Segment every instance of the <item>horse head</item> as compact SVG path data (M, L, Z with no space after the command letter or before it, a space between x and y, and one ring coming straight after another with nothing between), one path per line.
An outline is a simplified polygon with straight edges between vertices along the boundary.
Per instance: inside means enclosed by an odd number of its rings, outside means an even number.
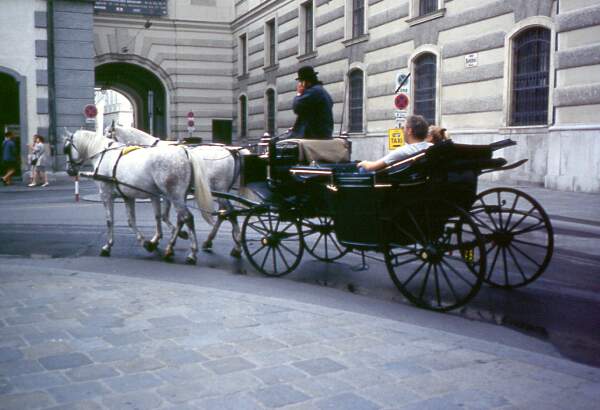
M77 134L80 132L71 133L65 126L64 132L63 143L63 152L67 159L66 163L67 169L66 171L69 176L76 176L78 173L81 166L85 160L81 155L80 150L78 150L75 142Z

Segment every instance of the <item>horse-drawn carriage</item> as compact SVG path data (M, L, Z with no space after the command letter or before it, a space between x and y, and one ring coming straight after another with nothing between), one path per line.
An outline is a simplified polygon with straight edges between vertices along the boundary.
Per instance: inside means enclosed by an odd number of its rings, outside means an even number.
M553 233L550 221L542 207L526 193L510 188L493 188L477 194L478 176L484 173L515 168L526 160L507 165L503 158L493 158L493 152L516 144L506 140L487 145L465 145L444 141L380 171L361 173L349 158L348 140L317 141L268 139L258 146L265 149L243 157L241 185L255 193L257 200L217 190L207 179L203 163L214 154L154 143L155 151L140 150L134 157L124 156L124 144L84 131L79 131L65 140L65 151L72 174L88 159L95 165L90 176L98 181L107 212L108 240L101 253L109 256L112 245L112 195L115 188L124 196L130 223L139 241L149 251L155 250L162 235L160 197L178 209L178 222L173 228L164 256L172 258L175 241L185 223L192 233L188 262L195 263L197 250L193 219L185 202L186 191L193 180L198 207L205 217L212 211L211 196L226 202L215 214L219 221L232 220L234 237L237 243L237 216L245 217L239 237L245 256L254 268L268 276L281 276L293 271L301 261L304 251L323 261L331 262L352 251L380 253L394 283L405 297L418 306L440 311L446 311L463 305L476 295L483 282L499 287L512 288L525 285L537 279L547 267L553 252ZM148 242L136 227L134 206L136 197L151 197L158 229ZM230 174L233 182L240 167L232 166ZM147 171L136 174L141 159ZM227 154L218 159L234 163Z
M483 282L496 286L508 288L522 286L535 280L547 267L553 252L553 235L551 223L543 208L526 193L510 188L495 188L477 194L477 179L482 173L514 168L522 164L524 160L508 166L503 158L492 158L492 152L516 144L509 139L488 145L463 145L446 141L377 172L360 173L354 162L302 165L302 142L278 143L273 139L268 142L268 151L245 157L243 182L260 197L260 202L248 203L241 232L242 247L248 260L258 271L270 276L281 276L295 270L305 251L323 261L334 261L350 251L382 253L389 275L402 294L415 305L434 310L445 311L461 306L475 296Z

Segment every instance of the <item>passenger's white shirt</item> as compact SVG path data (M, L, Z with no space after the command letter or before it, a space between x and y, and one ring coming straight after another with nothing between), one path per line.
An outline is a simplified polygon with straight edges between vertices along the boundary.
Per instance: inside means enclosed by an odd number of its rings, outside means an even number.
M428 148L433 144L425 141L415 143L411 144L407 144L396 149L388 154L382 158L386 165L389 165L393 163L409 157L419 152Z

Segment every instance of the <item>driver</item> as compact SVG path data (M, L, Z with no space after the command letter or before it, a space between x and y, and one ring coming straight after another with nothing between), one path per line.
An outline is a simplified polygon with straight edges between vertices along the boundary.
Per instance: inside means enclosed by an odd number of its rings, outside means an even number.
M297 93L293 101L293 111L298 115L292 130L292 138L318 139L331 139L333 131L333 115L332 111L333 103L331 96L324 88L322 82L318 79L317 74L311 66L304 66L299 69L296 80L298 81L296 89Z

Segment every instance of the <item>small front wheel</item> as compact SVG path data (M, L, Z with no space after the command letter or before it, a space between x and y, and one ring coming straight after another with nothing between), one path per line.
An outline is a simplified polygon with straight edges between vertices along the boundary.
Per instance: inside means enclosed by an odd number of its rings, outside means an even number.
M282 220L278 212L272 209L260 207L250 211L246 217L243 224L241 234L242 247L247 258L255 269L268 276L279 277L291 272L298 266L303 254L303 245L300 225L297 220Z
M302 238L307 252L319 260L326 262L332 262L342 257L349 251L345 246L341 245L337 239L334 228L334 223L332 217L322 216L311 218L306 218L302 220Z

